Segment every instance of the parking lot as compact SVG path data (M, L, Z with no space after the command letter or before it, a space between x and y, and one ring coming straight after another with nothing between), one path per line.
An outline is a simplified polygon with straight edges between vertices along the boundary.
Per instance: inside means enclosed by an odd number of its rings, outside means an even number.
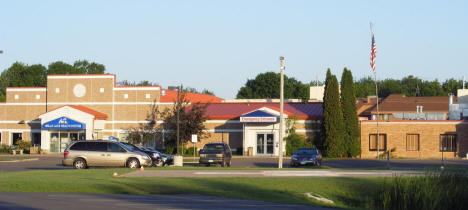
M44 155L42 156L31 156L32 160L26 161L10 162L0 161L0 170L5 172L16 171L39 170L62 170L73 169L69 166L64 166L61 164L62 156L56 155ZM333 168L342 169L356 168L357 169L369 169L386 167L386 160L366 159L344 159L342 160L323 160L323 165ZM232 168L277 168L278 158L274 157L234 157L232 160ZM390 164L391 168L406 169L423 168L431 166L441 166L442 162L441 160L431 159L427 160L407 159L391 159ZM445 165L468 167L468 160L460 159L454 160L445 160ZM195 160L186 159L184 165L193 166L198 166L196 158ZM289 158L285 158L283 167L288 169L290 160ZM2 156L3 159L16 157L14 156Z

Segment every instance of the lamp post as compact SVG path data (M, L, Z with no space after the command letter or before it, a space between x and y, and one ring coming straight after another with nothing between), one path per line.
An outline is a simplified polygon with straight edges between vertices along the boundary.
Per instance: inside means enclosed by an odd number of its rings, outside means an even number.
M171 90L177 90L177 107L176 120L177 126L176 124L177 130L177 155L179 155L179 142L180 136L179 132L180 128L180 113L180 93L183 87L182 84L179 86L169 86L168 89Z
M283 127L284 121L283 116L284 96L284 90L283 92L284 86L284 71L285 67L284 62L284 57L282 56L280 56L280 77L281 75L280 84L280 117L279 136L279 155L278 168L282 168L283 164Z

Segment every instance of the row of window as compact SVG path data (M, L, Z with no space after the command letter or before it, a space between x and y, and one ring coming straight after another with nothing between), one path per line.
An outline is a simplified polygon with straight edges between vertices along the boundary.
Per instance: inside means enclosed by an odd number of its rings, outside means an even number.
M456 151L457 145L457 134L441 134L439 138L439 151L453 152ZM377 134L369 134L369 151L377 151L377 146L380 151L386 151L387 147L386 148L387 142L387 134L380 134L377 142ZM406 151L420 151L420 134L406 134Z
M38 100L42 97L38 94L36 94L35 97L36 100ZM19 99L19 95L17 94L15 94L14 97L15 100L18 100ZM150 94L145 94L145 98L148 99L150 99ZM127 99L128 98L128 94L123 94L123 98Z

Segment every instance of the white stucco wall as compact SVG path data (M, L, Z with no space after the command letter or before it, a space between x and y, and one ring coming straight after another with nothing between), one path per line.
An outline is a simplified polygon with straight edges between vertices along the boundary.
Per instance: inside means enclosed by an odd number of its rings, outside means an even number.
M56 119L60 117L66 117L85 124L86 126L86 139L92 139L93 132L94 128L94 116L90 114L81 111L67 106L65 106L60 108L46 113L39 116L41 120L41 127L45 123ZM51 130L41 130L41 149L46 151L50 151L50 136Z
M273 133L274 135L273 152L273 156L277 156L279 155L278 150L279 152L279 123L272 124L270 123L246 123L244 127L244 154L248 154L248 148L251 147L253 148L253 156L257 155L257 134L262 133ZM283 154L285 151L286 143L287 142L283 141ZM283 128L283 137L285 137L285 128Z

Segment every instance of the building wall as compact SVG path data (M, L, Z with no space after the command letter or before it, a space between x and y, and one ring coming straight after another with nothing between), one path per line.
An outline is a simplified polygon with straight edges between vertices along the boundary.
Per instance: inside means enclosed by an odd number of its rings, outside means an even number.
M468 150L468 123L460 121L389 121L387 122L379 122L378 126L379 130L379 134L386 134L387 142L387 149L395 149L395 151L390 154L395 157L416 158L442 158L442 153L439 149L440 134L457 134L457 152L443 152L444 158L453 158L462 156L465 157ZM369 150L369 134L376 134L377 125L375 121L364 121L360 123L361 137L361 158L376 158L377 152ZM419 151L407 151L407 134L419 134Z

